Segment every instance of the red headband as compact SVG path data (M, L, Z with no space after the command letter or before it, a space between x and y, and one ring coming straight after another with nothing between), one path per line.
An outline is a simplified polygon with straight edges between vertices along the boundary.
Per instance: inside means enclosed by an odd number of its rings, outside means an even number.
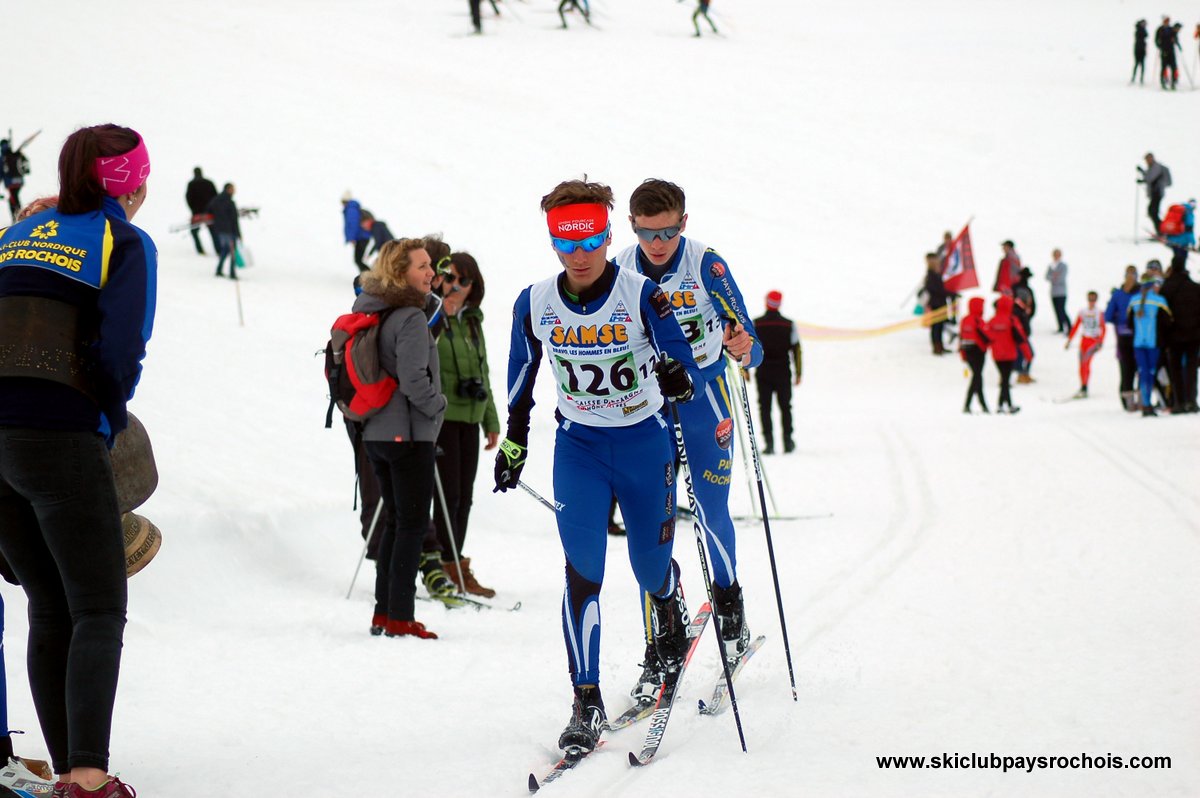
M547 211L547 222L551 237L579 240L604 232L608 225L608 210L604 205L597 203L579 203L554 207Z

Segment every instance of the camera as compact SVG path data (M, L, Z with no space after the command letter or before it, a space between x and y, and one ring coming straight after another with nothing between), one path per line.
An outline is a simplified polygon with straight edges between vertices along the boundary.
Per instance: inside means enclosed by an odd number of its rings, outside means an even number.
M460 379L457 388L457 394L461 397L477 401L485 401L488 397L488 392L484 386L483 379L472 377Z

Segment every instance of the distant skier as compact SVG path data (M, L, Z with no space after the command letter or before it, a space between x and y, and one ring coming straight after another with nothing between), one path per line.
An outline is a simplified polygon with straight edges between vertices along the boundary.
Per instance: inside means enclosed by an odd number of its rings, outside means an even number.
M710 5L710 0L698 0L698 4L697 8L693 14L692 19L695 30L695 37L701 37L701 32L698 20L701 15L708 23L713 33L717 34L719 33L715 25L709 16L708 12ZM685 0L677 0L682 3Z
M1106 326L1103 312L1097 307L1098 293L1090 290L1087 295L1087 306L1080 311L1069 331L1064 350L1069 348L1076 332L1082 330L1079 352L1079 362L1080 388L1073 398L1086 398L1088 394L1088 387L1092 357L1101 350L1105 336Z
M982 373L990 340L983 316L985 302L982 297L973 297L968 302L968 314L962 321L960 327L960 356L969 367L971 372L971 379L963 410L965 414L971 414L971 403L973 398L978 398L979 405L985 414L989 412L982 388Z
M1144 85L1144 80L1146 49L1146 42L1148 35L1147 24L1145 18L1137 21L1135 28L1134 62L1133 74L1130 83L1134 83L1139 77L1140 70L1140 84Z
M561 0L558 7L558 12L561 22L561 26L564 30L568 27L565 15L566 10L573 8L579 11L588 25L592 24L590 18L590 6L588 0Z
M1134 351L1138 366L1138 378L1143 417L1157 415L1152 403L1152 394L1160 358L1160 352L1165 330L1170 324L1171 312L1166 302L1158 293L1163 281L1149 272L1141 277L1139 297L1131 301L1127 310L1134 332Z
M1175 52L1177 45L1177 29L1171 25L1170 17L1164 16L1162 24L1156 29L1155 38L1155 43L1160 55L1160 85L1162 89L1176 90L1178 79L1178 69Z
M1171 381L1172 413L1197 413L1197 362L1200 355L1200 285L1193 281L1186 267L1186 252L1177 252L1169 267L1160 293L1170 309L1173 323L1164 353Z
M370 257L378 252L384 244L395 239L386 222L376 219L370 211L361 209L360 224L361 228L369 234L370 247L365 257Z
M1157 161L1152 153L1148 152L1144 157L1146 167L1137 167L1140 177L1138 182L1145 185L1149 199L1148 214L1153 223L1156 235L1160 230L1161 222L1159 211L1161 202L1167 188L1173 184L1169 168Z
M197 254L205 255L200 239L199 226L201 219L207 212L208 204L218 193L214 183L210 180L203 176L201 168L197 166L194 170L194 178L188 183L185 195L185 199L191 213L191 221L193 225L191 231ZM213 226L210 222L207 226L213 242L215 252L218 248L216 234Z

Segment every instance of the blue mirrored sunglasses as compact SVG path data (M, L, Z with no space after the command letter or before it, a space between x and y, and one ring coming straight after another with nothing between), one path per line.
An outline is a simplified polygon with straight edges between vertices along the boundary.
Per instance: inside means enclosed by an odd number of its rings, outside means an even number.
M647 243L656 240L668 241L679 235L683 225L678 225L655 229L640 227L635 224L631 227L639 239Z
M601 233L579 240L568 239L551 236L551 241L555 250L563 254L571 254L580 248L585 252L592 252L604 245L611 227L607 226Z

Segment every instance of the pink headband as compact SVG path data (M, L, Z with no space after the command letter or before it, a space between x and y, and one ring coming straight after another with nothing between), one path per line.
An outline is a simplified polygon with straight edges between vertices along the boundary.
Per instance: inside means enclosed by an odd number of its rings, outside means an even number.
M96 158L94 172L106 195L117 197L134 192L146 181L150 173L150 162L144 141L139 133L137 145L130 151L120 155Z

